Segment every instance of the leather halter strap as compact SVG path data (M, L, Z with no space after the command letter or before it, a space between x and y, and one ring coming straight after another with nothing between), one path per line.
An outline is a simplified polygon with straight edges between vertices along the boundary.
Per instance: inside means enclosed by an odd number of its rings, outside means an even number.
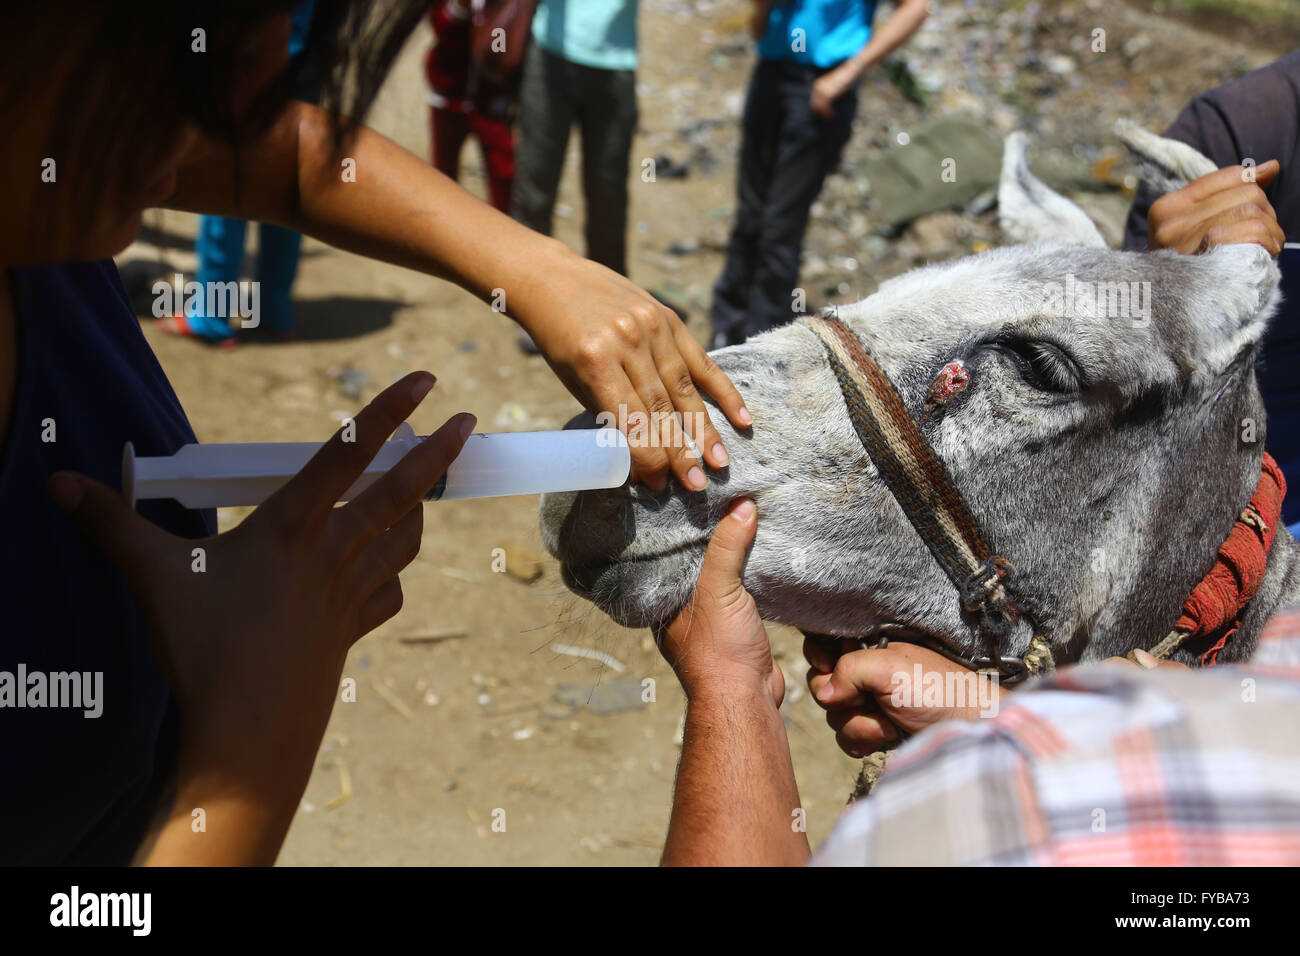
M834 316L804 316L799 319L823 344L857 436L895 500L959 594L965 611L975 616L986 656L974 660L932 640L925 642L949 658L977 670L996 670L1004 682L1014 682L1052 669L1053 656L1031 616L1018 606L1013 593L1015 569L1008 561L991 553L960 491L912 417L892 383L850 329ZM1000 650L1015 625L1023 617L1034 627L1033 644L1024 658L1003 659Z

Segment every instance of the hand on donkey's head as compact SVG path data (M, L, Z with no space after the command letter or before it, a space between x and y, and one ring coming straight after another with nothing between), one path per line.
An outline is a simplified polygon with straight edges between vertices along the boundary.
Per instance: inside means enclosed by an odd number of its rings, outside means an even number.
M778 707L784 695L784 678L773 659L767 634L754 601L739 579L757 530L757 510L752 500L741 499L720 519L708 545L693 597L669 624L656 632L660 650L679 677L689 698L717 694L743 698L755 693L769 695Z

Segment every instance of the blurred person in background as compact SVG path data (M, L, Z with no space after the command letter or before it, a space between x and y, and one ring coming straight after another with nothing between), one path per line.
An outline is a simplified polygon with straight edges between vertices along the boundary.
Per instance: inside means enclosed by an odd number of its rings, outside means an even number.
M518 73L529 38L528 32L536 0L437 0L430 13L430 23L437 39L426 60L426 74L430 88L431 153L434 166L452 179L458 180L462 147L471 133L479 142L487 174L489 199L493 206L509 215L515 171L515 145L511 126L516 109Z
M1149 189L1140 188L1126 224L1124 246L1131 250L1170 248L1191 255L1223 243L1256 242L1280 258L1282 305L1265 332L1257 375L1267 414L1266 447L1282 469L1290 488L1300 488L1300 49L1268 65L1195 97L1163 134L1193 147L1222 168L1156 200ZM1282 517L1294 535L1300 536L1300 494L1285 499Z
M532 44L526 54L521 84L517 182L513 202L513 218L546 236L552 233L554 208L571 129L576 123L581 136L586 257L626 276L626 235L630 146L638 120L636 90L638 0L539 0L532 24Z
M302 238L300 232L269 223L259 223L258 228L258 280L260 284L261 321L274 340L291 341L297 337L291 302L291 291L296 276ZM204 215L199 217L196 251L198 262L196 280L207 289L211 283L225 284L238 281L244 264L247 221L240 219ZM184 310L160 322L161 329L222 347L233 347L238 341L227 316L207 314L205 297L198 296L187 302ZM295 6L291 13L289 52L291 62L301 58L310 29L313 1L308 0ZM294 94L295 98L312 104L317 100L317 81L306 69L300 71Z
M787 322L793 317L792 296L798 281L800 256L810 211L827 175L837 167L851 131L858 104L857 85L863 75L909 38L927 17L926 0L899 0L893 15L876 31L872 27L877 0L755 0L750 30L758 41L758 61L751 79L744 108L737 188L737 209L722 273L713 288L712 348L741 343L748 337Z

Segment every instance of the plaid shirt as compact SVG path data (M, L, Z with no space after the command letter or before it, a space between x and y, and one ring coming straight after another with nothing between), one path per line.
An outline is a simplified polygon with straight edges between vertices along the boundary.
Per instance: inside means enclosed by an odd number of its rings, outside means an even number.
M968 722L948 722L922 732L891 756L874 793L850 807L811 861L821 865L1300 865L1300 607L1272 618L1249 664L1191 671L1112 666L1071 667L1004 699L996 717Z

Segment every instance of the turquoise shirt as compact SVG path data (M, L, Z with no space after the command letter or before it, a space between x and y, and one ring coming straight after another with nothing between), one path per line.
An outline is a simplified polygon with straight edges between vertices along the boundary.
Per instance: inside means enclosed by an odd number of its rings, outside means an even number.
M790 61L825 68L834 66L857 53L869 40L877 0L788 0L773 6L766 30L758 44L759 57L768 60Z
M540 0L532 24L532 38L546 51L574 63L606 70L635 70L637 63L637 0Z

